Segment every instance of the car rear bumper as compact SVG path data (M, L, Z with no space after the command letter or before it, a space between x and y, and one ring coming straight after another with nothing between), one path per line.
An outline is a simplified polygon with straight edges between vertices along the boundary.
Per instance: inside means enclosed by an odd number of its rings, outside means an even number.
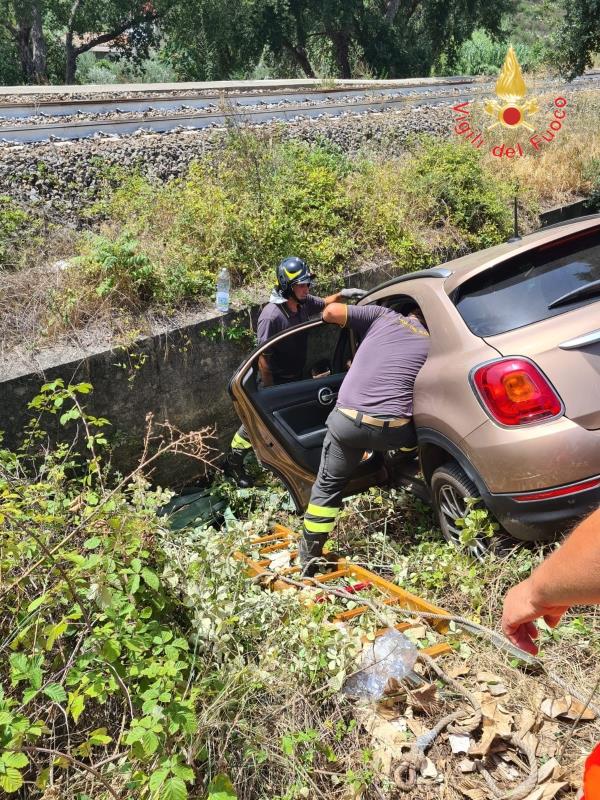
M505 530L512 536L523 541L553 540L561 533L567 532L580 520L600 506L600 486L557 497L534 500L517 500L514 495L484 493L483 497L485 504Z

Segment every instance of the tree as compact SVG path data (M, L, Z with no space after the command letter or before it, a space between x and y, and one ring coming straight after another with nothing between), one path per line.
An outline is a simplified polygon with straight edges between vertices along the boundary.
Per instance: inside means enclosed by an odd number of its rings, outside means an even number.
M95 46L109 42L119 43L126 49L132 36L135 48L145 53L154 40L156 35L155 22L169 10L176 0L152 2L145 0L71 0L62 6L60 20L65 28L64 42L65 52L65 84L74 83L77 57Z
M109 42L113 43L128 55L144 56L157 37L156 24L184 0L0 0L1 25L16 46L19 56L23 81L27 83L48 83L47 47L49 41L61 48L65 68L64 81L68 84L74 82L78 56L97 45Z
M41 0L1 0L0 5L0 11L2 15L0 23L16 46L23 80L27 83L47 83L47 58L46 43L43 28L43 18L45 9Z
M515 0L402 0L241 0L232 7L224 0L198 0L180 14L171 16L166 29L179 66L187 77L229 77L232 73L252 69L266 47L280 67L291 64L293 70L313 78L317 71L316 63L342 78L349 78L358 71L386 77L401 77L409 75L427 75L442 54L451 54L478 27L499 35L502 15L514 8Z
M600 0L563 0L564 14L563 22L558 34L557 43L558 65L563 73L571 78L581 75L587 68L593 66L593 54L600 52Z

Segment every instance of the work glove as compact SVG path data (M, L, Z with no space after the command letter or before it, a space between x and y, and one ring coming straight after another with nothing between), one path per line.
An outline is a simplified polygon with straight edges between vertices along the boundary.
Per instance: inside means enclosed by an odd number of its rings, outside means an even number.
M341 297L345 299L353 299L358 300L364 297L367 293L367 291L362 289L356 288L343 288L340 293Z

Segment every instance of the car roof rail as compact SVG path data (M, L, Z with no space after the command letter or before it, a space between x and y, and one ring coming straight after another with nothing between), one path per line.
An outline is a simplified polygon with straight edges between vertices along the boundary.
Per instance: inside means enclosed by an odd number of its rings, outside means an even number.
M409 280L423 278L437 278L444 279L450 277L454 272L446 267L436 267L403 274L379 284L368 291L366 296L387 287Z

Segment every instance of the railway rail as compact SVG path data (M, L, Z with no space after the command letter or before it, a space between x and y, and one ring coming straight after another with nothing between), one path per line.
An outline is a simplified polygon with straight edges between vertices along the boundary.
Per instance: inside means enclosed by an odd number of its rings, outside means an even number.
M200 92L196 96L164 97L155 95L143 98L121 97L101 100L49 101L31 104L0 104L0 142L11 144L25 144L50 141L67 141L96 136L118 137L138 133L160 133L177 130L195 130L211 127L221 127L231 122L258 124L274 121L292 122L296 119L391 111L409 104L414 107L464 101L493 92L493 83L484 83L469 79L450 79L433 85L383 86L354 89L342 86L314 91L264 93L222 93L220 97ZM598 87L600 80L600 73L594 73L575 80L569 87L571 91ZM545 80L537 83L532 90L540 92L553 88L564 90L565 83ZM52 122L52 117L65 118ZM16 119L19 124L10 124Z

